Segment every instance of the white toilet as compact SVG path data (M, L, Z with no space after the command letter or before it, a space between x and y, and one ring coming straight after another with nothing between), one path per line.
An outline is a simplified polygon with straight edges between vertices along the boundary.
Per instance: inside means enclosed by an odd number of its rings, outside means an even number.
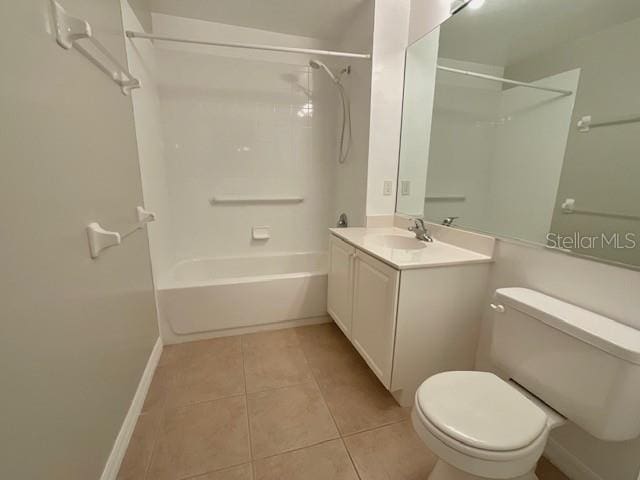
M497 289L490 356L509 381L487 372L461 371L440 373L429 378L417 389L412 416L412 424L420 437L439 458L429 480L511 479L535 480L535 466L544 449L550 430L568 419L596 437L608 441L624 441L640 436L640 331L605 317L534 291L521 288Z

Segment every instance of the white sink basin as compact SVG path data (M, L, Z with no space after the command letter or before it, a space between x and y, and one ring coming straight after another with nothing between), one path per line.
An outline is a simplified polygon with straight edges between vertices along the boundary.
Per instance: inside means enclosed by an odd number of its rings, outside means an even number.
M426 248L426 243L418 240L415 238L398 235L380 235L374 237L372 240L376 243L382 246L393 249L412 250L417 250Z

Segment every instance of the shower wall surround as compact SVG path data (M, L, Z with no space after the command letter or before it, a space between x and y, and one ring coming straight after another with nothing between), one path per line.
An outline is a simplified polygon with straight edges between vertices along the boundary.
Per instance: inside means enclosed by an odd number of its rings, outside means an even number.
M331 223L333 212L329 199L333 198L332 172L336 167L337 98L335 89L323 72L311 71L305 58L279 54L243 55L235 51L233 56L200 52L184 47L180 49L158 49L160 95L174 239L177 259L250 255L262 253L320 251L325 250L326 229ZM303 199L302 203L279 204L209 204L213 197L298 197ZM270 225L272 238L268 240L252 240L252 226ZM191 23L203 24L208 22L179 19L186 32L192 32ZM290 43L308 43L292 38Z
M369 61L322 58L335 72L351 64L353 73L344 76L344 85L351 99L353 126L353 145L345 165L338 165L339 99L335 87L325 73L308 67L309 55L304 55L157 42L138 40L128 43L131 69L141 69L148 90L133 97L147 208L157 210L158 222L150 232L156 280L162 277L178 262L198 258L246 256L326 251L326 228L334 225L340 212L346 212L352 225L364 224L371 68ZM372 7L361 11L353 23L361 25L335 42L154 13L152 17L153 32L178 37L266 44L319 49L370 50ZM215 197L300 197L302 202L226 204L210 202ZM267 240L252 239L252 228L256 226L269 226L271 238ZM143 29L139 24L126 27L135 30Z

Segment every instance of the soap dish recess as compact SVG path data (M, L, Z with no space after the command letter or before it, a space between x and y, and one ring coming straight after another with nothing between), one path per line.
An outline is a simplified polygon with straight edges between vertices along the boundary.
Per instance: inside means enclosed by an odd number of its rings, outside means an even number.
M266 240L270 238L271 237L270 232L270 226L254 226L252 229L252 238L255 240Z

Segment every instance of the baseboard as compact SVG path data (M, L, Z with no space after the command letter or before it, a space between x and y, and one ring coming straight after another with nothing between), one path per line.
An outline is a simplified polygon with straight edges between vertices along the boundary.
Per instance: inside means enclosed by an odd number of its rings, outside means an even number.
M135 427L138 417L142 409L149 387L162 352L163 346L160 336L154 346L126 416L116 439L101 476L99 480L115 480L118 474L123 459L127 449Z
M580 480L604 480L602 478L560 444L554 438L549 438L545 450L544 454L549 460L553 464L567 476L571 479Z
M161 321L161 327L162 339L165 345L182 343L222 337L249 334L265 331L299 327L332 322L333 321L329 315L318 316L257 325L205 332L185 335L179 335L172 332L165 322Z

